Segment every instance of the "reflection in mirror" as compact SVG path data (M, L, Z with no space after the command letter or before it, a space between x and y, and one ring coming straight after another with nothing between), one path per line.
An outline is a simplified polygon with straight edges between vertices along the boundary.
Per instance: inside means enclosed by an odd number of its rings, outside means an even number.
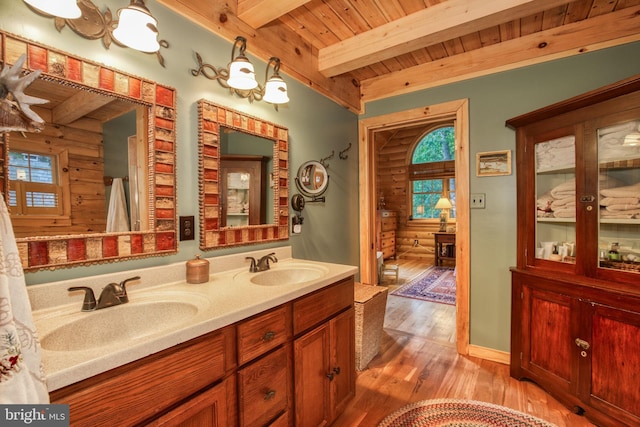
M322 195L328 187L329 179L325 166L321 163L317 161L307 161L298 169L298 173L296 179L296 183L300 191L305 195L309 197L316 197Z
M288 238L288 132L286 128L217 105L201 99L198 103L199 120L200 190L200 245L201 249L269 242Z
M0 141L0 185L9 206L23 266L28 271L172 253L176 251L175 168L175 91L168 87L63 53L0 31L1 45L5 47L0 54L2 64L13 64L23 54L27 55L26 69L42 71L42 75L27 88L26 93L51 101L33 108L48 122L41 133L5 133ZM110 209L112 195L119 195L120 209Z

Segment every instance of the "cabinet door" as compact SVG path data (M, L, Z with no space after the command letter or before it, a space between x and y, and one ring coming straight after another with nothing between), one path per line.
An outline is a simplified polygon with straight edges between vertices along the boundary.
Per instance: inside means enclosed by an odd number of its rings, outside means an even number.
M182 427L232 427L237 425L236 420L235 401L236 403L235 381L235 377L231 376L218 385L203 392L155 420L145 425L157 427L161 426Z
M294 343L295 411L296 426L320 426L327 425L330 419L329 384L328 378L330 362L329 357L329 325L326 323L297 339Z
M575 388L575 376L576 368L573 355L575 346L572 331L572 321L576 308L574 299L554 292L537 289L524 285L522 289L522 329L521 366L526 372L525 376L537 382L548 389L557 389L568 392Z
M585 310L590 311L591 328L590 347L583 355L585 371L591 375L585 375L580 388L580 397L591 406L613 416L629 425L640 425L640 355L640 312L618 309L602 305L584 303Z
M330 374L333 374L330 381L330 406L332 410L331 419L335 419L344 409L347 404L355 394L355 312L353 308L331 320L329 325L330 329L330 349L331 355Z

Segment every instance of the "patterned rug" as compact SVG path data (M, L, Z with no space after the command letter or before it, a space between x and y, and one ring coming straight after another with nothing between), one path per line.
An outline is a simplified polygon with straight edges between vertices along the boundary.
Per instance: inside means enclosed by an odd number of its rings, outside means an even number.
M436 400L425 400L410 404L398 410L385 418L377 427L491 427L495 426L502 427L558 427L553 424L521 412L497 405L473 400L440 399Z
M440 303L455 305L456 297L456 285L454 273L454 269L449 267L437 267L435 266L430 268L411 282L400 287L390 293L393 295L419 299Z

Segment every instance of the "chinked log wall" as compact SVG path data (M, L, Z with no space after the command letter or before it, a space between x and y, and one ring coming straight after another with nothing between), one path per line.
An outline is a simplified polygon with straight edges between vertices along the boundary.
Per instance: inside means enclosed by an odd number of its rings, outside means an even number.
M68 167L70 190L70 200L64 202L70 203L71 224L63 227L52 225L52 221L41 219L31 220L24 225L14 224L14 231L17 237L23 237L32 236L34 228L38 230L37 235L79 234L99 232L104 232L106 228L106 211L104 173L104 158L102 126L98 121L87 119L80 119L69 125L50 125L50 111L36 107L34 109L47 123L43 132L26 134L27 141L20 142L20 147L29 148L47 149L54 146L58 149L67 150L69 162ZM20 141L24 137L14 131L11 135L10 146L14 147L16 141Z
M377 201L383 194L385 203L385 209L397 211L398 227L396 231L396 243L398 256L402 259L409 259L420 260L426 265L434 265L434 240L433 233L439 231L439 222L435 221L428 225L414 226L409 219L410 210L409 203L408 161L413 144L424 132L424 128L418 129L398 129L391 133L383 132L377 133L375 142L377 163ZM414 240L418 240L419 246L413 247Z

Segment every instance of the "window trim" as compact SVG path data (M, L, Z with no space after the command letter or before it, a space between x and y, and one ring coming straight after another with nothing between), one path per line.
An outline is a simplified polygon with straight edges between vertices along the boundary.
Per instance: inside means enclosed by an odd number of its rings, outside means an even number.
M409 212L407 226L415 226L422 227L435 225L439 226L440 218L413 218L413 181L422 180L439 179L443 179L443 196L449 197L449 186L448 179L452 178L456 179L455 168L455 159L433 162L414 164L413 159L414 153L417 147L426 135L440 128L447 127L451 127L456 130L456 120L446 120L432 123L432 125L412 143L407 153L406 163L407 165L407 175L406 204ZM456 224L456 218L449 218L448 224ZM455 135L456 143L457 145L457 135Z
M25 152L42 155L55 157L56 170L53 171L57 178L58 195L60 202L59 214L50 212L36 213L21 213L11 212L11 218L13 223L17 226L33 226L33 220L47 220L56 219L54 226L67 227L71 225L71 210L68 150L33 141L25 141L17 140L12 142L9 151ZM10 188L14 188L15 181L8 180Z

